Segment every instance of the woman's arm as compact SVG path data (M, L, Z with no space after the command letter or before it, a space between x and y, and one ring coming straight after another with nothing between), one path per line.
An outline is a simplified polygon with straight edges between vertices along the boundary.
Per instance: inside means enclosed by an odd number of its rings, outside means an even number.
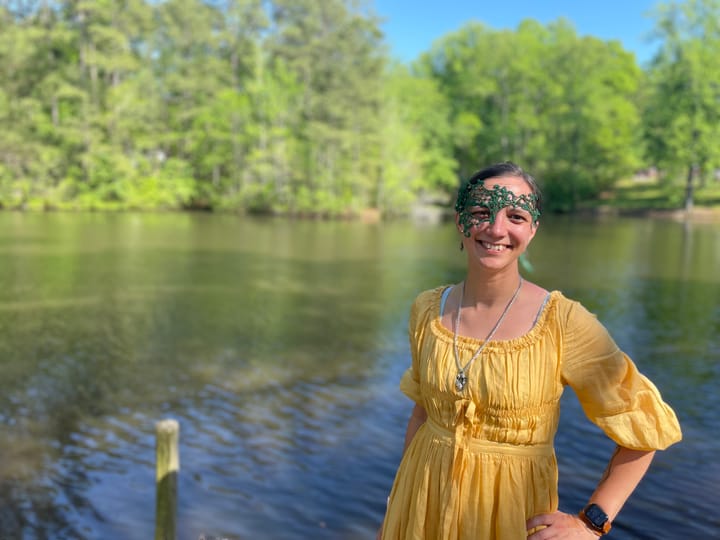
M625 502L637 486L650 466L655 452L634 450L618 446L611 459L598 485L589 502L594 503L601 507L608 516L611 521L617 516ZM590 539L599 537L579 516L558 512L534 516L527 523L528 531L544 525L544 528L528 536L528 540L545 540L557 538L576 539Z
M589 502L597 504L607 513L611 521L617 516L626 501L635 489L647 471L653 459L655 451L648 451L632 450L618 445L598 485Z
M414 407L408 422L403 450L403 456L419 428L427 419L427 413L423 407L416 403Z
M419 428L427 419L427 414L423 406L416 403L408 421L403 450L403 456ZM383 525L382 522L376 537L376 540L382 540L382 533Z

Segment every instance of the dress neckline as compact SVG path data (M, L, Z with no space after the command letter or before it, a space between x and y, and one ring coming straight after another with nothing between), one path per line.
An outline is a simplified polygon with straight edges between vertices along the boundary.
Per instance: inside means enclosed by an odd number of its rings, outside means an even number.
M500 340L494 339L489 341L485 349L512 349L525 347L537 340L546 326L551 312L562 294L560 291L555 290L548 293L532 327L525 334L513 338ZM431 325L438 337L449 343L453 342L454 333L442 324L441 301L443 292L453 287L451 286L437 288L433 309L434 315ZM475 348L484 342L483 339L466 336L459 334L457 337L458 345Z

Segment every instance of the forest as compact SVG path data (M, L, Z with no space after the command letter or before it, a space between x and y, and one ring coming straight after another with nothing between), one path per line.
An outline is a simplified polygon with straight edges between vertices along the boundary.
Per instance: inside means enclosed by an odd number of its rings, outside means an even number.
M570 212L622 179L650 169L677 194L677 205L692 206L694 189L716 180L720 164L720 0L657 3L652 16L658 51L645 67L620 42L579 35L570 21L561 19L545 25L528 18L512 30L498 30L474 21L445 36L408 66L391 58L373 4L354 0L18 0L0 2L0 208L36 210L211 210L351 218L371 208L385 216L405 215L416 203L450 200L460 181L482 165L513 159L539 178L550 210Z

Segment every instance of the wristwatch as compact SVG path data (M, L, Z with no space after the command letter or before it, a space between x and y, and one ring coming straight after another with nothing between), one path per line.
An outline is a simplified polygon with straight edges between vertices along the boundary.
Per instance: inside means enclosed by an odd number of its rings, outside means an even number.
M594 503L590 503L579 513L579 517L594 531L602 535L607 534L611 528L611 524L608 515L603 511L601 507Z

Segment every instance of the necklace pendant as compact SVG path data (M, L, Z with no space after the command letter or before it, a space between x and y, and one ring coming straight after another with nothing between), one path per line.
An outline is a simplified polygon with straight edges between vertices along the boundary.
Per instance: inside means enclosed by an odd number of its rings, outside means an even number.
M467 377L464 372L464 370L460 370L455 379L455 387L458 392L462 392L464 389L467 383Z

